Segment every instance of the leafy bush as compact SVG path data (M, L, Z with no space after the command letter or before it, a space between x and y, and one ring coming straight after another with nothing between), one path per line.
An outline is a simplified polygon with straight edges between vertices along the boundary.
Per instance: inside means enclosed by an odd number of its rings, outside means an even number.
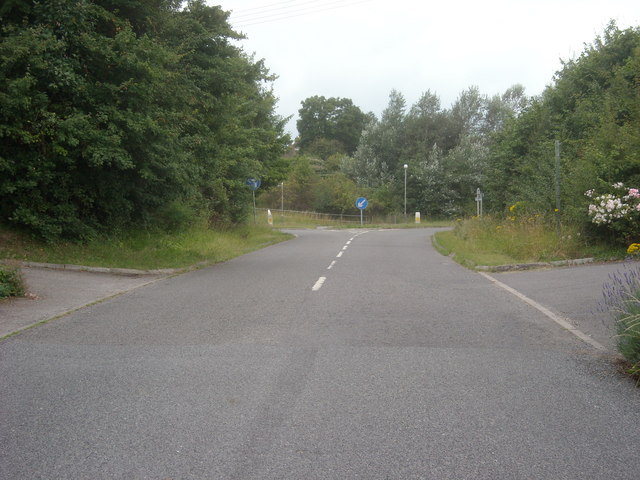
M0 298L15 296L20 296L24 295L24 287L22 277L18 269L0 266Z
M612 193L596 194L593 190L589 190L584 194L591 200L588 209L588 214L593 224L600 230L610 231L615 237L616 241L627 243L640 236L640 191L636 188L627 188L621 183L614 183Z
M622 272L610 275L610 281L603 288L604 303L615 323L617 348L624 358L631 363L630 373L636 375L640 374L640 267L635 266Z

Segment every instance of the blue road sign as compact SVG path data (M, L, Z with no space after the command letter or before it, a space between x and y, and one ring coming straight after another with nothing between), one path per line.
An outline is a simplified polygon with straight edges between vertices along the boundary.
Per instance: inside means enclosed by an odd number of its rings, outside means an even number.
M259 188L261 183L260 179L251 178L247 178L249 179L246 179L245 184L249 186L251 190L255 191Z
M356 201L356 203L355 204L357 208L361 210L365 209L368 205L368 200L364 197L359 197Z

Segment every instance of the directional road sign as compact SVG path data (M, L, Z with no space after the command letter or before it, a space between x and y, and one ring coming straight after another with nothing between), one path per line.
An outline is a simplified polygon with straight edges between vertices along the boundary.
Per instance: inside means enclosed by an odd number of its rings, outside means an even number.
M355 204L357 208L361 210L365 209L368 205L368 200L364 197L359 197L356 201L356 203Z
M256 191L260 186L261 182L260 179L250 178L248 178L244 183L250 187L252 191Z

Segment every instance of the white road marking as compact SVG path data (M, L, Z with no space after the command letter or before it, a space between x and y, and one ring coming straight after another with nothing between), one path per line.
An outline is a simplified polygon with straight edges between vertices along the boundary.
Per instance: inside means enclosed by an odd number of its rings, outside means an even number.
M509 286L501 282L489 275L482 272L478 272L497 286L505 290L514 295L529 305L537 309L550 319L557 323L557 324L593 347L599 350L606 351L607 349L601 344L570 324L568 320L554 313L542 305Z
M340 258L347 249L348 247L356 237L365 233L368 233L368 231L363 231L365 232L360 232L356 234L347 241L345 246L343 246L341 251L336 255L336 258ZM322 286L326 280L326 277L320 277L313 287L312 286L312 291L318 291ZM333 260L326 270L330 270L336 265L337 261Z
M323 285L326 280L326 277L320 277L312 288L312 291L318 291Z

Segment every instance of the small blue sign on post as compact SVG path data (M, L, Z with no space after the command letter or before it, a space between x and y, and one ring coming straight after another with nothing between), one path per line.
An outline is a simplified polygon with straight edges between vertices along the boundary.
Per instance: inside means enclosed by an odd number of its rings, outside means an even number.
M260 186L261 182L260 179L251 178L247 178L249 179L246 179L245 184L249 186L252 191L256 191Z
M253 197L254 220L254 224L257 223L256 216L256 205L255 194L256 190L260 187L261 182L260 179L251 178L247 178L245 182L246 185L249 186L252 191Z
M355 203L356 207L360 210L361 221L361 225L363 225L363 211L368 205L368 200L364 197L358 197Z

